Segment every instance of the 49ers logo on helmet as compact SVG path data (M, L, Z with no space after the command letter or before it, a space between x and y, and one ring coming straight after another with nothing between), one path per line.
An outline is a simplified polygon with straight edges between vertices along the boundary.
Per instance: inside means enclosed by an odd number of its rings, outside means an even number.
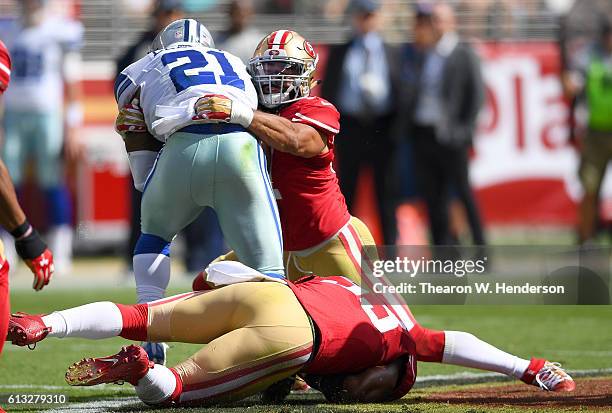
M309 42L305 40L304 43L304 49L308 55L312 57L312 58L316 58L316 53L313 47Z
M265 57L266 56L270 56L274 57L279 56L287 56L287 52L285 50L281 49L269 49L264 52Z

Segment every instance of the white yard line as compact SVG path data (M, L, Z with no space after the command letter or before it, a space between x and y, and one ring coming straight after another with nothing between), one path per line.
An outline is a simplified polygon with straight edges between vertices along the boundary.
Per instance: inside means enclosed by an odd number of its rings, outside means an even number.
M76 390L99 391L108 391L109 386L103 384L93 387L82 387L74 386L76 387L71 387L67 385L63 386L59 385L46 385L24 384L0 384L0 390L30 389L41 390L66 390L70 389L70 391Z
M141 403L137 397L133 397L119 399L94 401L79 403L72 403L47 411L49 413L71 413L78 412L93 413L116 412L118 408L120 408L132 405L136 403ZM147 407L143 404L141 404L143 408Z

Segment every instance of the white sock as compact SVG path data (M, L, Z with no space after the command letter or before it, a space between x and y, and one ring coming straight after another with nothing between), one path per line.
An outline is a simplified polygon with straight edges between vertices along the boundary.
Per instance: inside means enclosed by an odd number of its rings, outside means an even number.
M170 279L170 258L164 254L146 253L133 256L133 266L137 290L138 304L154 301L163 298Z
M474 368L501 373L520 379L528 367L530 362L505 352L479 339L473 335L468 333L455 331L444 331L445 335L445 345L442 363Z
M53 328L48 337L76 337L92 339L97 339L108 338L117 336L121 333L123 326L123 322L121 313L118 307L112 302L97 302L65 310L52 313L41 318L46 326Z
M167 367L156 364L154 367L150 369L144 377L139 380L135 389L138 396L144 403L151 405L160 404L169 398L173 393L176 387L176 377Z

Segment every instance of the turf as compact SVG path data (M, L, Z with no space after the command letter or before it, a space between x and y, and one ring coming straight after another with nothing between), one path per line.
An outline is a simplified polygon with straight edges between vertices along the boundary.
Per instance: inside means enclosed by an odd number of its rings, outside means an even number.
M545 357L562 363L571 370L612 368L612 330L609 325L612 318L612 306L565 306L418 306L413 308L414 315L425 326L437 329L468 331L503 349L523 357ZM131 386L108 386L88 388L71 388L64 383L63 374L69 364L83 357L108 355L116 352L127 341L118 338L98 341L75 339L50 339L40 343L34 351L7 345L0 363L0 394L5 396L11 393L58 393L67 395L71 402L64 406L54 406L61 411L79 411L77 403L105 400L97 404L98 408L106 406L107 411L122 411L172 412L178 409L149 409L135 399ZM391 404L350 405L338 406L325 404L318 394L291 396L290 404L279 406L265 406L252 399L231 407L207 409L194 409L190 411L225 412L408 412L526 412L525 408L510 407L454 406L422 400L425 395L442 388L418 388L403 399ZM50 290L35 294L24 290L16 290L11 297L13 310L40 313L101 300L108 300L126 303L134 302L134 292L130 289L107 289L79 290ZM419 376L445 375L462 372L467 369L433 364L419 363ZM173 364L197 350L199 345L172 344L169 354L169 364ZM2 405L10 411L32 412L46 409L29 405ZM113 405L113 401L122 401L125 405ZM560 411L543 409L537 412Z

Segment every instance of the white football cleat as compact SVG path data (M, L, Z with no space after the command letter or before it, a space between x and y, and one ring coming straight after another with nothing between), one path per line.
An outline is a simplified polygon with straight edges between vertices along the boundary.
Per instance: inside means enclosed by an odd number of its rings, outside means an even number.
M559 363L555 363L542 359L538 359L532 358L529 366L527 370L524 374L522 380L527 383L538 387L546 391L565 392L570 392L574 390L576 385L571 376L563 369Z

